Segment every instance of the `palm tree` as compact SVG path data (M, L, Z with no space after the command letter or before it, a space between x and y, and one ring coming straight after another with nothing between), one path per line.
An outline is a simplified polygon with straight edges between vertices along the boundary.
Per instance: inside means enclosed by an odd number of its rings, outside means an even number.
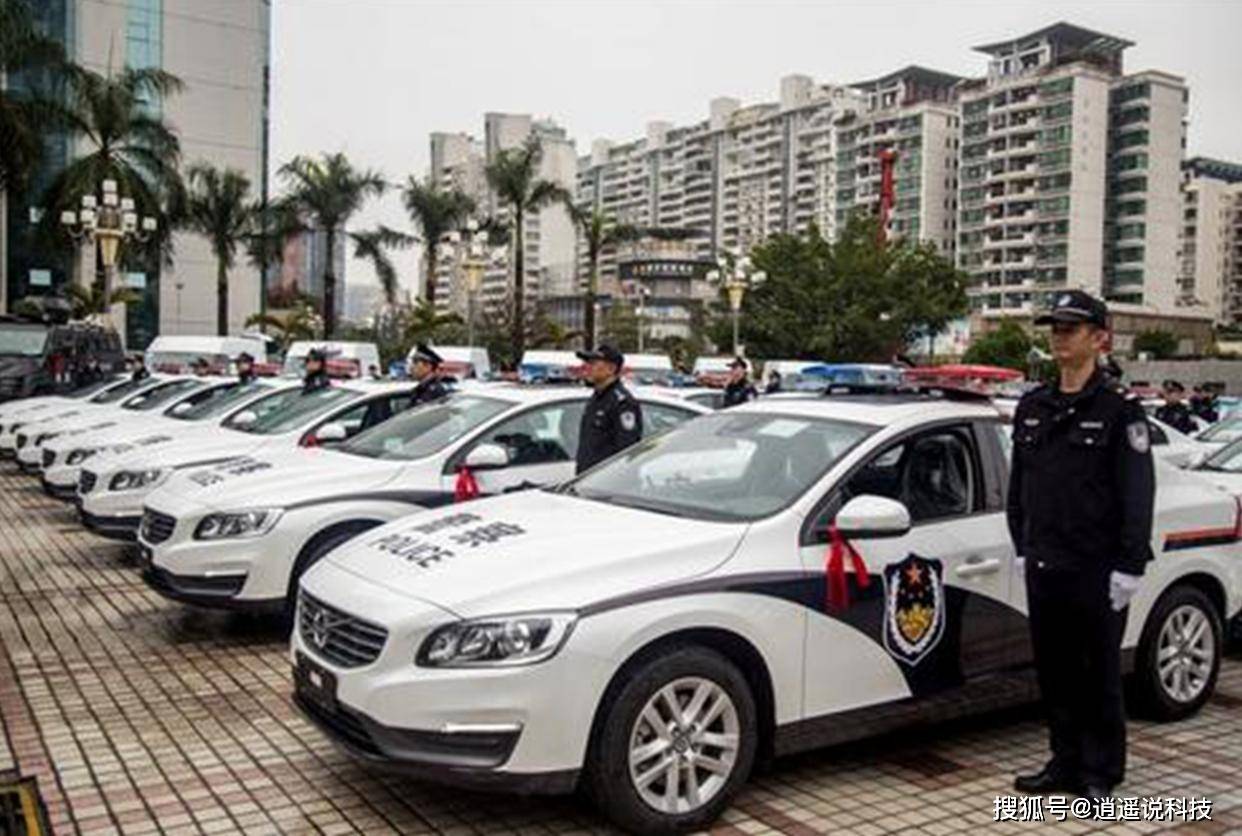
M379 197L385 192L387 184L378 172L355 168L343 153L325 154L317 159L299 155L280 168L278 173L289 189L284 201L303 221L323 230L326 236L326 260L324 276L323 313L325 339L332 339L336 323L336 278L333 266L338 234L370 197Z
M79 284L70 284L65 289L74 319L83 319L107 313L113 305L136 303L141 301L141 295L131 288L123 287L104 292L99 285L86 286Z
M424 246L424 255L426 264L424 298L429 306L434 306L436 287L436 270L441 239L447 234L461 227L475 208L474 199L459 190L440 188L430 176L422 184L411 174L402 193L403 202L411 219L418 229Z
M247 328L257 326L265 330L270 329L278 331L281 344L286 349L294 342L300 340L314 340L321 337L322 319L309 302L298 302L284 317L263 313L255 313L248 317L245 324Z
M598 291L599 261L602 251L623 241L634 240L642 236L642 230L632 225L614 223L600 211L583 209L568 201L566 206L586 245L588 260L588 273L584 297L584 336L585 346L588 350L594 348L595 330L595 308Z
M407 249L415 240L409 235L379 224L375 229L348 234L354 245L354 257L370 261L379 280L386 302L390 306L397 306L399 285L396 269L387 253L388 249Z
M569 192L559 184L538 177L542 149L538 138L532 136L522 147L503 151L486 167L486 178L500 202L511 214L513 237L514 267L512 335L515 356L521 358L525 345L524 286L524 224L527 214L536 213L551 204L570 200Z
M208 239L217 262L217 335L227 336L229 328L229 287L228 272L234 265L238 245L246 244L256 233L261 207L249 199L250 181L243 173L232 169L218 169L206 164L196 164L189 169L188 178L191 189L186 206L186 226Z

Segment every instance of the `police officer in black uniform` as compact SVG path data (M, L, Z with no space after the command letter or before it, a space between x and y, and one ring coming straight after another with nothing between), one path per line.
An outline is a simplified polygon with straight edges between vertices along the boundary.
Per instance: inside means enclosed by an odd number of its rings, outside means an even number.
M330 386L330 382L326 369L326 358L324 352L317 348L313 348L307 352L304 368L303 393L310 393Z
M588 401L581 420L575 472L580 473L640 440L643 432L642 414L640 405L621 382L619 376L624 364L623 354L614 347L605 344L592 351L577 352L577 356L589 364L588 378L595 391Z
M131 356L130 361L132 365L131 380L135 382L144 380L150 377L150 372L146 369L144 355L140 353L136 353Z
M430 347L420 343L416 347L413 359L413 377L417 382L410 405L412 407L444 398L450 394L450 390L440 376L440 367L443 361L442 357Z
M1155 414L1156 418L1180 432L1187 434L1195 433L1197 426L1193 419L1193 414L1185 399L1185 387L1177 380L1166 380L1162 385L1165 404L1158 408Z
M242 385L246 385L254 382L256 378L256 374L254 370L254 357L247 352L242 352L237 357L235 361L238 378L238 382Z
M739 356L730 363L730 377L725 389L723 399L723 408L729 407L748 402L757 398L758 394L755 388L748 379L748 365L745 359Z
M1108 797L1124 777L1126 736L1119 649L1130 601L1152 556L1150 544L1155 485L1148 424L1140 403L1100 369L1097 361L1108 337L1107 307L1082 290L1058 294L1051 312L1035 320L1052 326L1051 349L1059 370L1059 381L1030 391L1019 403L1013 421L1013 456L1008 499L1008 523L1021 571L1024 567L1034 660L1049 725L1052 758L1039 773L1017 777L1014 788L1029 793L1073 792L1092 799Z

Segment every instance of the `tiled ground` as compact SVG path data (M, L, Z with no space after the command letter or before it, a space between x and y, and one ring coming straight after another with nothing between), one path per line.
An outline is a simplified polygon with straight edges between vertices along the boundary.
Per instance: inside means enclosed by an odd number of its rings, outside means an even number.
M15 766L39 778L57 833L405 832L542 834L606 829L586 804L578 801L495 797L443 790L364 769L339 752L293 709L283 640L278 625L241 617L190 611L146 590L125 547L96 538L78 527L70 508L44 496L33 481L0 463L0 771ZM1042 761L1043 732L1026 710L785 760L753 782L718 828L719 834L904 833L1087 831L1101 824L994 823L994 797L1006 794L1013 770ZM1132 725L1129 795L1166 797L1205 796L1214 800L1212 821L1178 827L1182 833L1242 832L1242 659L1235 650L1223 673L1218 696L1198 718L1175 726ZM1109 833L1157 831L1168 824L1110 825Z

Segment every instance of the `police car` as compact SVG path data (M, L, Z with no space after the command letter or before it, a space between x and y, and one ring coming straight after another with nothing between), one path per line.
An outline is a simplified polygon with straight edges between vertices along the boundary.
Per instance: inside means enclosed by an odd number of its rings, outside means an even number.
M413 383L387 384L353 381L305 393L300 385L279 389L235 411L210 431L85 463L79 475L78 496L79 516L86 527L101 535L132 541L140 523L144 498L175 472L210 465L220 465L217 474L251 465L236 460L280 450L337 443L409 407Z
M128 379L117 382L112 382L83 398L43 401L33 404L29 412L23 411L6 412L4 419L0 421L0 458L15 458L19 435L36 432L39 426L64 418L73 418L93 414L104 414L119 401L147 386L153 385L157 380L152 379L136 382Z
M555 490L521 492L406 517L367 532L326 556L302 577L292 649L296 701L308 716L356 755L448 782L531 791L567 791L582 784L617 825L634 832L689 830L710 824L746 780L756 760L869 735L906 724L1035 698L1023 578L1017 574L1004 511L1010 438L991 405L909 395L757 401L702 417L637 445ZM1152 545L1156 555L1131 606L1123 645L1144 703L1157 717L1178 718L1198 710L1213 690L1221 658L1223 621L1242 607L1239 503L1191 474L1159 464L1159 493Z
M80 388L70 393L32 397L10 402L0 405L0 459L13 458L15 454L14 439L16 428L30 422L33 419L39 419L69 410L106 390L120 386L127 382L127 379L113 378L97 382Z
M366 530L418 510L448 505L456 500L555 483L573 477L581 416L589 394L587 389L481 385L399 415L330 449L271 449L242 460L178 474L145 498L146 518L138 538L152 552L148 579L169 596L197 604L235 608L292 608L297 577L325 554ZM647 435L668 429L709 409L666 396L640 395Z
M144 413L146 420L133 420L128 417L118 424L90 432L64 434L43 444L43 467L41 478L45 491L56 498L76 501L82 465L94 456L123 454L139 448L149 450L154 446L183 441L199 433L210 432L221 425L228 415L273 392L279 386L271 381L242 384L235 380L216 378L202 386L182 393L161 410ZM285 383L279 388L292 388L293 384Z
M1224 490L1242 498L1242 437L1207 456L1193 467L1193 471Z

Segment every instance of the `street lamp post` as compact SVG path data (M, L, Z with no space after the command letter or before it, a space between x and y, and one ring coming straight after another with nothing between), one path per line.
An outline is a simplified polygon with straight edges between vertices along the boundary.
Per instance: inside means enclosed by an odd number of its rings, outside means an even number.
M749 257L729 257L717 259L718 269L710 271L707 275L707 280L725 288L732 316L733 354L740 357L741 351L739 336L740 312L745 293L766 280L766 272L759 270L753 270Z
M451 232L446 237L446 244L451 254L455 245L461 244L459 265L464 275L467 294L467 313L468 345L473 348L475 337L475 305L484 271L488 263L487 251L489 236L487 230L481 229L478 220L474 217L467 219L464 230Z
M88 241L97 249L104 268L103 292L105 303L112 291L119 252L123 243L130 241L145 242L155 233L158 223L154 216L139 216L132 198L120 196L115 179L102 180L100 197L90 194L81 196L81 210L63 210L60 219L62 226L75 241ZM117 328L123 336L124 328Z
M645 310L645 300L652 295L652 290L644 285L641 280L635 280L635 293L638 299L637 312L637 351L640 355L644 352Z

